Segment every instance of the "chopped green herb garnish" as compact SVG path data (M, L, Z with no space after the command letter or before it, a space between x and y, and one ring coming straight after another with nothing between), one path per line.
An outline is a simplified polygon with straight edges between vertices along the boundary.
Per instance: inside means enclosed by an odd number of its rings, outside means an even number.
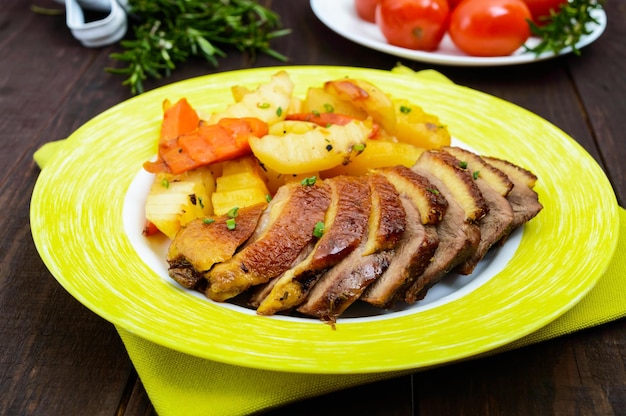
M480 171L476 170L478 171L474 171L472 175L473 179L475 180L479 177Z
M305 186L311 186L315 184L317 179L316 176L312 176L307 178L306 178L301 181L301 184Z
M236 223L234 218L229 218L226 222L227 229L230 230L234 230L236 227Z
M366 147L364 143L360 143L353 146L353 150L358 152L362 152L365 148Z
M462 169L466 169L467 167L467 162L465 161L461 161L460 160L459 165Z
M276 115L279 117L281 116L283 111L282 107L279 106L276 111Z
M324 223L320 221L316 223L313 231L313 235L317 238L319 238L323 236L325 227Z
M399 107L401 113L406 114L410 113L413 110L409 107L404 105L401 105L400 108Z
M333 113L334 112L334 108L331 104L327 103L323 104L325 111L329 113Z
M203 221L204 224L210 224L214 222L215 222L215 220L211 218L204 218Z
M161 181L161 186L167 189L169 188L170 183L168 179L167 178L163 178Z
M436 189L427 188L427 192L428 191L434 194L434 195L438 195L441 193Z
M257 107L261 109L266 109L270 107L270 104L265 102L263 103L257 103Z
M272 198L273 197L269 194L267 194L266 193L265 198L268 203L271 202Z
M201 208L204 208L204 205L202 197L198 197L199 204Z
M320 115L320 112L316 110L312 110L312 114L317 117L321 116Z
M239 207L234 207L226 213L229 218L236 218L238 214L238 211Z

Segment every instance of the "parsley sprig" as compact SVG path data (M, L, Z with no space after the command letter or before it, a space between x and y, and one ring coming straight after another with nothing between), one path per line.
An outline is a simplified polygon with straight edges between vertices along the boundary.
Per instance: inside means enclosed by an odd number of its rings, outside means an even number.
M588 35L593 31L588 28L589 23L599 23L592 15L593 10L601 7L602 1L590 0L570 0L569 2L562 4L558 10L552 10L550 16L545 24L539 25L529 21L529 23L532 34L541 38L541 42L532 48L526 47L527 51L535 53L537 55L547 52L552 52L557 55L563 48L570 47L575 55L580 55L580 51L576 46L582 36Z
M110 55L112 59L123 62L126 66L121 68L106 68L109 72L127 76L122 85L128 85L134 95L144 92L143 82L149 78L157 79L170 75L177 65L192 56L202 57L214 66L218 66L218 58L226 56L228 48L233 48L241 52L249 53L253 60L260 52L286 62L286 57L270 47L270 40L288 34L291 30L283 28L278 14L252 0L129 0L129 14L133 31L132 39L121 40L120 44L124 50Z

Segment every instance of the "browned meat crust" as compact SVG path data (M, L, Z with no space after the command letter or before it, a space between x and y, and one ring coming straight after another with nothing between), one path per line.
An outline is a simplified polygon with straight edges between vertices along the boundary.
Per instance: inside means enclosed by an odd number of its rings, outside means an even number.
M367 239L355 250L341 262L326 272L312 289L304 303L296 309L302 313L316 317L331 323L353 303L358 300L365 289L385 272L393 255L396 246L404 234L406 226L406 216L403 204L399 195L389 181L381 175L374 174L368 177L371 188L372 209L370 213Z
M418 276L412 284L405 292L405 302L412 304L424 297L428 289L438 282L456 266L467 259L476 249L480 240L480 231L476 223L466 220L466 212L454 198L452 193L444 183L429 171L414 166L416 172L426 177L437 186L443 196L447 198L449 203L447 212L442 222L435 227L439 238L439 244L430 262L422 274Z
M422 274L429 263L439 243L439 239L434 227L429 225L424 226L421 222L420 215L413 203L406 198L401 198L406 214L406 229L391 258L389 266L385 272L374 282L368 287L361 297L361 300L380 308L389 308L394 304L398 296L402 296L406 288L410 286L417 277Z
M479 222L481 236L480 241L475 251L462 263L457 266L456 271L466 275L471 274L479 262L487 253L491 246L510 233L513 220L513 211L510 202L504 197L510 193L514 186L513 182L505 173L486 162L481 156L466 150L456 147L444 147L443 151L448 152L464 163L468 171L475 172L475 182L480 190L489 209L487 214Z
M300 253L311 241L314 237L313 233L316 223L322 222L330 202L330 190L328 186L319 182L311 186L305 186L297 184L290 185L292 190L288 201L280 206L282 209L280 213L262 236L245 247L230 259L213 267L207 275L208 287L205 293L210 298L217 301L223 301L233 297L253 286L264 283L286 271L291 267Z
M363 252L363 256L384 250L393 249L401 237L405 227L405 213L398 193L395 188L384 176L375 173L368 176L368 181L371 188L371 195L372 195L370 220L368 226L368 234L367 243Z
M464 209L467 220L476 222L483 218L488 212L488 208L480 191L473 178L474 173L463 167L463 163L450 154L442 151L430 150L423 153L414 166L423 169L431 173L447 186L451 193L451 197Z
M319 240L316 246L307 258L288 270L284 274L270 282L271 287L262 289L254 294L251 300L251 305L255 306L259 314L268 315L293 308L301 304L306 298L310 290L326 270L335 265L356 249L364 238L370 212L371 200L369 183L362 177L339 176L326 181L332 190L332 201L327 213L325 221L326 227L323 235Z
M507 196L509 192L513 189L514 185L513 181L501 170L490 164L481 156L462 148L456 147L444 147L442 150L453 155L458 160L467 163L466 169L472 172L478 172L478 175L489 183L492 188L502 196Z
M258 204L252 206L239 209L236 220L237 225L234 230L228 229L226 223L230 218L226 215L214 218L209 221L198 219L192 221L179 231L170 245L167 256L170 276L185 288L195 289L204 278L206 273L214 264L222 262L231 258L237 249L249 238L256 228L260 217L267 204Z
M385 176L394 186L399 193L409 198L418 210L423 224L437 224L443 219L449 202L442 196L436 186L423 176L419 175L407 167L399 165L400 166L378 169L377 172Z
M170 275L183 286L204 292L211 300L224 301L252 288L250 302L261 315L293 310L333 323L355 301L360 300L386 309L401 301L411 304L423 298L429 289L453 269L461 274L470 273L494 243L504 241L512 230L536 216L543 209L533 188L537 179L531 172L504 160L480 156L460 148L448 147L438 151L425 151L412 168L398 167L376 169L362 177L336 177L308 186L296 183L281 187L270 204L240 210L236 229L227 231L225 225L226 218L218 218L210 225L199 219L182 228L169 249ZM313 231L317 223L323 221L326 228L321 238L315 237Z
M507 199L512 206L514 215L511 226L511 230L519 227L532 219L541 211L543 207L538 199L538 194L532 189L537 181L537 177L531 172L508 161L491 157L483 157L484 160L506 174L514 184L513 190L507 195Z

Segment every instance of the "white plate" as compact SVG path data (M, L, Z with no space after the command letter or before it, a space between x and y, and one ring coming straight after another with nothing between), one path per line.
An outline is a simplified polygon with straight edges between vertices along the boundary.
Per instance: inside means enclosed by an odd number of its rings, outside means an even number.
M353 4L355 0L311 0L310 5L315 15L329 28L338 34L356 43L382 52L412 60L436 64L456 66L499 66L529 63L547 59L558 56L550 52L545 52L537 56L533 53L528 52L522 47L509 56L499 57L478 57L468 56L456 48L446 33L437 51L433 52L418 51L399 47L388 44L377 26L361 19L357 15ZM592 16L597 20L598 24L592 23L589 26L591 33L582 37L576 46L578 50L595 41L604 32L607 22L606 12L600 8L592 10ZM526 46L533 47L539 43L539 38L532 37L527 41ZM572 52L572 47L567 47L560 51L559 55L567 54Z
M579 302L605 272L617 245L617 203L610 183L595 160L569 136L540 117L510 103L458 85L419 80L412 76L362 68L308 66L302 67L259 68L214 74L175 83L141 94L111 108L78 128L69 138L59 154L44 167L32 193L30 222L33 238L42 259L62 286L83 304L112 323L150 341L187 354L236 365L280 371L315 373L367 373L427 367L490 351L543 327ZM161 121L163 100L185 97L202 115L220 110L232 100L231 85L253 88L281 69L287 70L296 87L294 95L302 97L309 87L348 76L368 80L397 98L436 97L419 103L428 112L439 116L463 145L480 153L507 159L534 172L539 178L535 188L545 209L503 246L491 252L472 276L452 277L435 288L444 292L405 309L378 316L341 317L335 329L315 319L259 316L252 311L227 303L218 303L184 289L167 276L157 242L142 236L145 200L152 179L141 171L143 163L154 156Z

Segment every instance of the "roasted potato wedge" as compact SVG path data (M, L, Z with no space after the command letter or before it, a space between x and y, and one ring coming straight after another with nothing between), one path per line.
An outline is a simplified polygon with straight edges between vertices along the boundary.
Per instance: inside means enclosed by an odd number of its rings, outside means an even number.
M390 97L377 87L370 82L358 79L345 78L339 80L329 81L324 84L324 90L331 95L336 97L340 100L348 102L367 113L377 123L381 125L384 130L391 134L395 131L396 120L395 107Z

